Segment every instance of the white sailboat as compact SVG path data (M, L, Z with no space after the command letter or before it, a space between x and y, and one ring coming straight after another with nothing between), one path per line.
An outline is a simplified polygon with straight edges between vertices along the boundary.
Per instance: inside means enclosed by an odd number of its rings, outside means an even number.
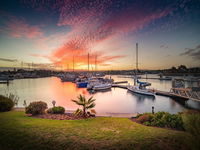
M112 85L108 83L104 83L96 85L93 87L93 90L97 91L102 90L106 90L111 89Z
M138 80L137 75L137 71L134 79L134 85L131 86L131 85L127 87L128 90L135 93L149 96L155 96L155 95L154 91L147 89L146 86L150 86L152 84L148 82L142 82ZM138 70L138 43L136 43L136 70Z
M136 86L129 86L128 89L129 91L139 94L150 96L155 96L155 93L152 91L145 88L147 87L140 88L142 87Z

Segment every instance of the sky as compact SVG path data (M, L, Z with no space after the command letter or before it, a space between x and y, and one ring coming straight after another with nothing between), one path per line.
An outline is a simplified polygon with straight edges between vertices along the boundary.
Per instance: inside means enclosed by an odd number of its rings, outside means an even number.
M89 55L89 70L95 70L95 63L97 70L120 70L135 69L136 59L136 43L138 43L139 58L139 69L159 69L170 68L173 66L178 66L182 64L188 67L200 67L200 0L106 0L0 0L0 67L25 67L55 69L73 70L73 59L75 70L88 70L88 53Z

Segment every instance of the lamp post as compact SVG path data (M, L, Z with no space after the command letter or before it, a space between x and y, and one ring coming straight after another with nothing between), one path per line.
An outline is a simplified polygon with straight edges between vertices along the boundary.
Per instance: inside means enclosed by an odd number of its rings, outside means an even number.
M152 114L154 114L154 106L152 106Z
M54 100L52 101L53 107L55 107L56 101Z

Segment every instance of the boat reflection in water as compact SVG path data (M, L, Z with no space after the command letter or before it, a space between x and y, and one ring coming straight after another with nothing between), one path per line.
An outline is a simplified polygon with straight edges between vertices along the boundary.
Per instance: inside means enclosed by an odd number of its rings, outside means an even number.
M114 113L137 113L150 112L153 105L155 108L155 112L160 111L166 111L171 113L175 113L183 111L189 108L193 108L200 109L200 104L189 100L185 104L181 104L168 97L160 96L156 95L155 98L150 97L131 93L131 94L125 89L116 88L112 88L108 91L104 92L104 91L92 93L88 92L87 88L78 88L75 83L67 82L61 82L60 78L54 77L48 78L26 79L15 80L8 86L0 83L0 94L4 94L10 92L15 94L16 93L20 98L18 105L18 107L23 107L24 99L28 104L33 101L45 101L48 105L48 107L52 107L52 100L55 100L57 105L65 107L68 110L75 110L78 106L71 101L71 99L76 99L79 94L84 94L88 98L92 96L96 99L96 105L95 109L98 114L109 112ZM171 85L171 82L169 81L150 80L154 88L161 89L167 87L167 92ZM112 76L115 81L121 81L127 79L129 83L133 83L133 79L118 78L117 76Z

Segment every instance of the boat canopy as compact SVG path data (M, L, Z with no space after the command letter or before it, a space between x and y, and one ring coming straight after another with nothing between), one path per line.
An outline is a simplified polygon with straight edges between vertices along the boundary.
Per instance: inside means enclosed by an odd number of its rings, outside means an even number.
M142 86L150 86L152 84L148 82L142 82L137 79L137 83L138 83Z

